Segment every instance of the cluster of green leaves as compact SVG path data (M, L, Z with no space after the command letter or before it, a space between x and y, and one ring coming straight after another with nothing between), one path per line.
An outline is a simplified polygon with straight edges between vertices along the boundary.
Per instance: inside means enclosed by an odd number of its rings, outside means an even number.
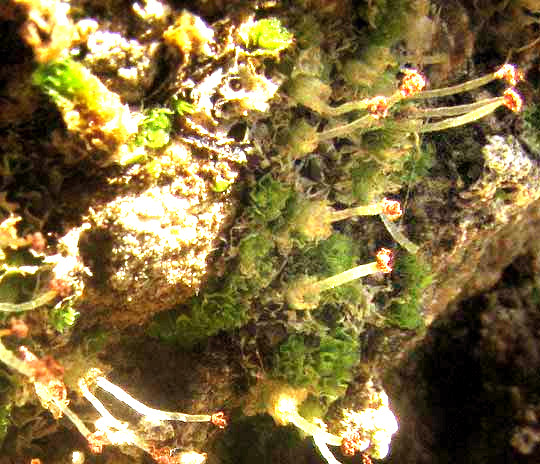
M395 298L388 311L387 319L388 323L403 329L416 330L424 326L424 322L421 311L421 298L425 289L433 282L433 277L429 265L422 260L418 255L408 254L403 254L396 261L394 273L397 277L397 286L400 290L399 295Z
M426 150L419 153L412 145L407 137L393 127L394 121L389 119L383 128L363 134L361 140L361 149L369 154L369 159L361 158L354 160L350 173L352 184L352 197L361 204L371 203L389 191L395 190L396 185L410 184L426 175L432 164L433 157L431 151Z
M138 132L135 137L134 142L136 145L154 149L160 148L168 144L170 140L170 136L173 128L173 115L182 116L193 112L195 108L191 103L181 99L175 95L170 102L170 107L158 107L147 110L143 118L138 127Z
M34 72L32 76L32 82L53 99L57 103L62 99L75 100L81 98L81 96L88 92L88 75L84 66L70 58L62 58L50 61L40 65Z
M270 234L265 229L248 235L242 239L239 245L238 265L237 269L240 275L244 276L248 281L249 287L253 289L263 289L267 287L275 277L276 269L278 266L278 258L275 252L275 245Z
M293 190L268 176L264 176L259 182L250 196L250 204L247 215L255 222L253 232L243 238L238 245L238 254L231 270L224 279L209 282L205 292L193 298L188 305L187 311L163 313L154 318L149 330L150 335L188 348L223 330L227 331L243 326L248 322L251 303L266 288L270 285L277 272L279 260L269 227L273 224L280 223L286 212L289 201L293 196Z
M180 98L180 97L176 95L171 98L171 106L176 114L180 116L193 113L196 109L194 105Z
M155 108L148 111L139 125L137 134L135 138L135 144L141 146L152 148L160 148L169 143L171 130L172 130L172 119L173 111L167 108Z
M284 380L292 386L308 389L311 393L318 397L325 397L331 400L343 395L352 378L353 367L359 362L359 347L358 340L341 329L337 329L327 334L323 334L319 337L310 337L299 334L295 334L288 337L285 342L281 344L274 358L273 377Z
M305 251L298 263L311 273L325 277L331 276L342 272L355 266L357 258L354 241L347 235L340 233L334 233L331 237L316 244Z
M190 302L188 312L176 312L162 313L156 317L150 327L150 334L163 340L188 348L221 331L229 331L245 325L249 319L249 308L253 299L265 288L270 284L275 276L278 265L273 241L262 232L251 234L243 238L238 247L239 251L235 266L225 279L209 282L206 292L193 298Z
M297 325L295 329L301 331L289 336L279 347L273 359L272 377L283 380L295 387L307 388L316 398L323 397L331 401L343 395L352 378L353 369L359 360L358 341L356 337L357 328L350 325L358 322L356 315L356 307L363 304L358 283L353 282L336 288L330 291L324 292L319 310L313 311L306 326ZM285 271L290 281L307 274L323 278L338 274L355 266L358 260L357 247L353 239L345 234L335 232L328 239L306 244L293 255Z
M394 45L396 41L400 40L405 36L405 32L408 22L407 20L410 13L411 0L362 0L357 7L357 12L361 19L365 21L369 26L368 38L370 45L382 45L389 46Z
M257 48L278 52L288 47L292 42L293 38L293 34L286 29L278 18L267 18L256 21L248 31L248 45L252 48Z
M228 283L221 290L214 293L206 293L193 298L189 305L189 312L178 313L177 311L162 313L155 317L149 328L149 334L160 339L186 348L190 348L223 330L232 330L246 324L248 320L248 309Z
M66 299L59 305L52 310L49 317L49 322L58 332L63 333L67 329L73 326L77 320L80 313L74 309L73 305L74 299Z
M358 160L350 172L352 184L352 197L361 204L368 204L372 199L374 193L378 191L378 187L383 183L384 174L379 164L374 161L368 161Z
M270 284L274 271L273 241L266 241L258 235L251 235L242 240L239 246L239 254L235 269L223 280L212 280L207 287L207 291L191 299L186 312L174 311L160 314L154 318L149 330L150 335L175 344L188 348L222 331L229 331L245 325L249 319L249 313L250 301L257 296L260 291Z
M296 195L291 186L282 183L276 180L270 175L265 175L259 181L256 187L250 194L251 203L249 209L249 215L254 221L263 226L268 225L271 229L275 230L286 222L290 216L291 212L291 208L295 201Z

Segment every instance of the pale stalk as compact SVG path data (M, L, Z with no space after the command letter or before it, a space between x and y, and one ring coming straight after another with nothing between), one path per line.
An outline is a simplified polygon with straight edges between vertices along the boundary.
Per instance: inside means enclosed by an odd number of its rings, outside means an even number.
M360 110L364 110L368 107L366 100L359 100L357 101L348 102L336 107L327 106L325 109L323 114L329 116L338 116L350 112Z
M18 358L11 350L7 349L0 340L0 360L9 367L19 373L31 379L33 378L35 371L28 366L26 362ZM68 407L52 398L54 404L75 426L84 437L85 437L91 433L89 429L85 425L75 412L74 412Z
M432 117L441 117L461 115L495 102L500 101L503 97L493 97L495 98L485 99L469 104L459 105L446 107L430 108L423 108L415 109L411 114L412 116L425 118Z
M319 293L345 284L349 282L380 271L377 262L373 262L358 266L331 277L319 281L307 287L317 293Z
M375 121L371 115L368 114L357 119L350 123L332 128L317 134L317 138L319 142L332 139L338 137L346 136L352 132L361 128L364 129L368 129L374 121Z
M423 99L447 96L468 91L481 87L496 79L495 72L457 85L439 89L427 90L418 93L410 97L412 99Z
M39 307L49 303L55 299L58 294L55 290L50 290L46 292L29 301L21 303L0 303L0 312L20 312L33 310Z
M27 377L32 378L34 374L34 370L29 367L26 362L20 359L10 350L6 348L4 344L0 340L0 361L2 362L19 373Z
M373 204L354 207L336 211L329 212L327 220L332 223L346 219L355 216L364 216L382 214L382 207L380 203L376 203L378 204Z
M99 377L95 380L95 384L112 395L120 401L124 403L140 414L153 420L160 421L166 420L167 421L198 422L210 422L213 416L204 414L192 415L179 412L172 412L155 409L149 407L132 397L122 389L109 381L103 377Z
M418 132L422 133L438 131L461 126L473 122L490 114L503 105L503 100L501 97L501 100L488 104L466 114L434 123L428 123L423 125L418 131Z
M367 114L345 125L335 127L319 133L317 135L319 143L320 142L338 137L345 136L358 129L370 129L378 120L374 118L371 114ZM388 110L399 101L403 99L398 91L387 99L387 108ZM357 102L351 102L351 105L360 105L361 101ZM364 104L366 108L368 104ZM359 107L354 109L360 109ZM345 104L341 106L348 105Z
M397 225L389 220L384 214L380 214L380 218L388 231L394 240L398 243L410 253L414 255L418 252L419 246L411 241L399 230Z
M117 428L121 428L121 424L106 408L96 396L91 393L85 381L81 379L78 385L80 390L82 394L92 405L96 410L107 422L109 424Z
M503 105L503 99L495 101L463 115L452 118L445 119L441 121L433 123L397 124L393 127L396 129L411 132L423 133L430 132L439 131L461 126L473 122L486 116L493 112L498 108Z
M61 409L63 413L74 425L77 429L82 435L84 438L91 434L91 432L77 415L76 413L72 411L69 407L63 407ZM55 403L57 406L59 405Z
M341 464L341 462L337 460L333 454L329 449L327 445L323 439L317 435L313 435L313 440L315 445L319 451L322 457L326 460L328 464Z
M340 446L342 442L342 438L336 435L330 433L326 431L320 427L310 422L301 416L297 413L291 413L287 418L291 423L300 429L308 435L314 437L316 436L323 440L326 443L335 446Z

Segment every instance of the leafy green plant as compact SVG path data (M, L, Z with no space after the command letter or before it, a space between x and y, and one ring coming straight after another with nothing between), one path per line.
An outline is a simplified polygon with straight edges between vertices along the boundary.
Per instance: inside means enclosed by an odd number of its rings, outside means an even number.
M403 329L415 330L421 328L424 323L421 311L421 298L425 289L433 282L433 277L429 265L422 260L420 256L411 254L406 254L399 257L396 262L395 273L398 279L397 285L401 290L399 295L394 300L389 309L387 319L388 323Z
M362 1L357 8L359 16L370 25L368 36L369 43L375 45L392 45L404 36L404 30L407 26L408 22L408 16L412 13L411 8L412 2L409 0L375 0L371 1Z
M326 240L320 242L314 247L307 250L303 257L307 262L305 268L311 273L323 276L330 276L344 271L354 266L358 257L356 251L356 246L352 238L344 234L338 233L334 233L331 237Z
M268 18L255 21L248 30L248 47L257 48L278 52L288 47L292 42L293 38L293 34L286 29L278 18Z
M250 194L251 204L249 211L250 216L258 222L269 223L277 220L283 217L287 210L288 205L294 200L295 195L293 189L289 186L273 179L269 174L260 179L256 187Z
M196 110L195 105L178 97L174 95L171 101L171 105L174 111L180 116L193 113Z
M246 283L250 288L257 289L261 289L267 287L275 276L276 270L278 266L273 252L275 246L270 234L263 232L257 232L244 237L239 244L238 272L247 279Z
M291 386L306 388L317 397L323 396L333 400L342 395L353 377L352 372L353 367L359 361L358 341L341 329L336 329L330 333L321 335L318 340L302 335L291 335L280 347L274 359L273 377L287 381Z
M70 58L64 58L50 61L39 66L33 74L32 78L33 84L41 88L41 90L50 96L54 101L58 103L59 99L64 98L70 100L74 100L81 99L89 90L87 71L84 66Z
M246 307L229 286L220 292L208 293L195 297L191 301L188 312L178 314L178 312L168 312L156 315L148 330L150 335L186 348L191 348L196 344L223 330L231 330L245 325L248 320L248 311Z
M90 355L101 352L107 344L109 338L109 334L103 328L99 328L89 332L85 335L83 343L84 351L86 354Z
M33 84L37 86L53 100L61 114L68 131L79 134L89 145L98 149L103 157L106 151L111 155L119 155L114 159L121 164L129 164L134 155L131 151L122 148L132 137L136 129L137 119L131 112L128 105L124 104L119 95L109 89L86 67L70 58L61 58L41 65L37 68L32 77Z
M144 146L150 148L160 148L166 145L170 139L170 133L172 129L172 124L171 115L174 114L173 111L167 108L154 108L147 112L146 115L139 125L137 134L135 138L135 145Z
M181 334L183 339L182 344L186 344L191 345L199 341L215 334L222 330L231 330L242 326L246 324L248 320L248 313L247 309L240 300L230 293L222 292L224 293L207 294L203 296L194 298L189 316L185 315L181 315L177 318L176 323L177 331Z
M363 204L371 202L377 193L386 183L383 172L375 161L370 161L358 160L355 166L351 170L352 192L354 199Z
M238 255L226 280L209 282L206 293L195 297L191 300L188 308L180 314L176 311L160 314L154 320L149 329L150 335L186 347L190 347L219 332L239 328L248 322L251 303L272 282L278 268L278 256L272 234L266 227L270 224L283 224L290 202L294 197L293 189L275 180L270 176L265 176L259 182L251 194L251 203L248 209L248 214L255 224L255 230L241 240L238 246Z
M66 329L73 326L77 320L80 313L74 309L71 301L67 298L60 306L54 308L50 313L49 321L52 326L59 332L63 333Z

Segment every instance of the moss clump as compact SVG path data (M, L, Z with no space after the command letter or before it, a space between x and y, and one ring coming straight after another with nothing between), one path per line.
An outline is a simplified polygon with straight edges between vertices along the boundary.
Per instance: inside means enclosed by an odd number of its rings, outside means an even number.
M357 255L355 251L355 244L353 239L346 235L339 233L335 233L328 239L320 242L317 246L306 252L305 257L310 261L309 268L316 274L327 277L337 274L353 267L356 265Z
M53 309L50 314L49 322L58 332L63 333L67 329L73 326L76 322L80 314L80 313L73 308L73 301L68 299L65 303Z
M274 254L274 243L268 233L263 231L246 236L239 244L239 252L235 267L224 281L220 282L216 280L209 283L207 291L202 295L196 296L191 300L188 311L179 315L175 312L158 315L150 326L150 335L188 348L220 332L236 329L246 324L249 319L249 308L253 299L265 288L269 285L275 276L278 267L277 258Z
M379 46L374 45L366 48L359 57L355 57L345 62L343 69L343 74L346 81L350 84L366 92L366 95L382 94L384 95L389 94L395 89L395 76L398 68L396 60L389 47Z
M369 1L363 0L357 8L358 15L369 25L368 40L370 45L390 46L405 36L406 30L408 23L408 16L411 12L411 0L379 0Z
M88 72L84 66L77 62L69 58L63 58L45 63L37 68L32 77L33 84L37 86L57 103L62 98L70 100L80 100L89 101L91 96L90 87L88 79Z
M84 110L100 116L99 121L103 123L119 115L123 107L117 94L108 90L100 80L83 65L70 58L61 58L41 65L35 70L32 76L32 82L51 98L59 107L62 111L68 108L72 109L68 102L79 110Z
M333 400L343 395L349 383L353 379L352 369L359 359L357 339L351 336L341 329L337 329L326 335L321 335L319 339L300 335L291 335L280 347L274 359L274 367L271 375L278 379L282 379L292 386L308 389L314 395L318 397L326 397Z
M398 286L401 290L399 296L395 298L389 309L389 313L387 317L389 324L396 326L402 329L415 330L420 328L425 324L421 312L421 298L425 289L432 283L433 279L429 265L422 260L418 255L407 254L397 258L394 272L398 279Z
M278 264L273 253L275 246L270 234L263 232L251 234L241 240L239 247L238 268L239 273L247 279L247 283L251 288L258 289L267 287L275 276L276 270Z
M317 132L317 127L311 125L304 119L300 119L292 124L287 137L287 144L283 147L284 155L289 155L292 159L299 158L305 155L314 152L318 145Z
M248 322L248 310L234 294L224 292L222 293L208 294L194 298L189 316L184 314L180 315L176 320L176 328L179 344L185 346L192 346L196 343L216 334L222 330L226 331L241 327Z
M175 311L158 315L150 326L150 334L163 340L188 348L222 331L229 331L245 325L249 319L249 309L252 301L265 288L270 284L275 275L278 266L273 253L274 244L269 235L264 232L250 234L240 242L238 259L236 265L223 283L216 280L209 283L208 290L203 294L195 297L191 300L188 311L180 314Z
M186 114L190 114L194 112L196 108L193 104L178 97L179 96L174 96L171 100L171 106L178 115L182 116Z
M379 186L385 182L384 178L384 174L381 169L379 164L374 161L359 161L356 166L352 168L350 172L352 184L352 197L361 204L367 204L371 202L381 189Z
M288 207L294 199L295 195L293 189L289 186L273 179L269 174L260 179L255 189L250 193L251 204L249 211L250 216L257 222L271 223L281 218L283 219Z
M69 58L61 58L42 65L37 68L32 77L33 83L37 86L54 101L63 117L65 125L69 131L81 137L91 146L99 150L101 154L115 154L120 161L125 157L129 158L133 155L125 144L137 131L137 120L117 94L109 90L100 80L81 64Z
M278 18L266 18L254 22L248 30L248 46L251 48L257 48L267 50L274 52L278 52L287 48L293 42L293 34L286 29Z
M135 138L135 145L144 146L150 148L160 148L166 145L170 139L170 134L172 127L172 123L171 116L174 112L166 108L155 108L148 111L138 128L138 132Z
M149 328L149 334L164 341L176 344L185 348L189 348L221 331L231 330L245 325L248 320L248 308L241 300L232 285L228 283L221 292L209 293L192 298L187 313L179 314L175 311L158 314L152 322Z

